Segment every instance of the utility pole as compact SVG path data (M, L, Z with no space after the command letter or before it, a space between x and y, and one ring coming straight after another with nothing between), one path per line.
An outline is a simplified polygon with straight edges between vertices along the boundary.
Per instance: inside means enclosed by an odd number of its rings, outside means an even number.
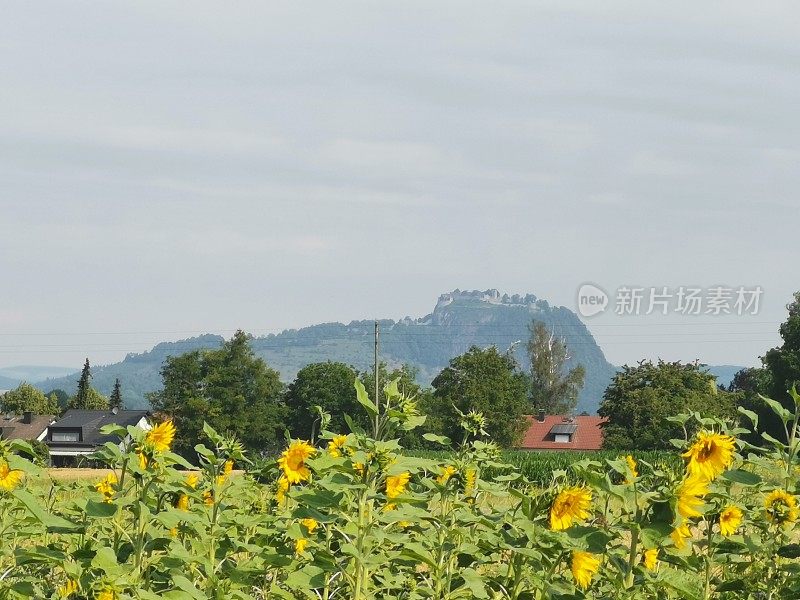
M375 320L374 327L374 383L375 387L374 392L374 400L377 413L375 419L375 435L377 438L379 423L380 404L379 397L379 364L378 360L379 350L379 324L378 320Z

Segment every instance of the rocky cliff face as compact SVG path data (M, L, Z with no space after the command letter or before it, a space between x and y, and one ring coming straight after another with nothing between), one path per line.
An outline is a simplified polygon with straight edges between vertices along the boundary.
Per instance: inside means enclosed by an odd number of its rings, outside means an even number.
M601 350L585 326L573 312L563 307L555 307L531 294L525 296L500 294L497 290L463 292L456 291L442 295L432 313L415 321L394 323L382 336L383 353L397 361L410 363L419 367L421 378L428 382L455 356L464 352L474 345L482 347L494 345L501 350L511 349L523 369L528 363L526 345L529 335L529 326L533 320L542 321L552 332L566 340L571 356L569 367L582 363L586 370L586 384L579 398L578 411L595 412L603 393L615 370L614 366L607 362Z
M454 357L475 345L483 347L494 345L504 351L511 348L520 365L527 365L525 345L529 336L528 326L533 319L543 321L555 334L565 338L571 354L570 365L581 364L586 368L586 384L579 398L578 411L596 412L602 393L616 369L607 361L591 335L575 313L563 307L555 307L531 294L525 296L501 294L496 290L476 291L455 290L440 296L432 313L417 319L381 320L381 358L392 365L410 364L418 368L420 382L427 384ZM257 338L253 342L254 350L272 367L278 370L285 381L290 381L299 369L308 363L329 360L345 362L359 369L369 369L372 361L374 321L355 321L348 324L336 323L321 324ZM208 335L179 342L158 344L151 352L129 356L120 363L93 369L95 386L104 393L110 393L116 376L122 380L126 405L132 407L146 406L144 394L160 387L159 370L166 356L202 347L219 347L221 337ZM60 387L72 393L77 375L38 384L45 390Z

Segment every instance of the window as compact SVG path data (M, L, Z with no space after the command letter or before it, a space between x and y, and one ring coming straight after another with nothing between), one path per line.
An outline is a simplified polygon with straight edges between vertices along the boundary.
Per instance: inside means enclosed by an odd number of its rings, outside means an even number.
M549 432L553 437L554 442L559 443L571 443L573 435L574 435L577 429L577 425L568 421L554 425Z
M53 431L51 434L51 441L56 442L80 442L80 433L77 431Z

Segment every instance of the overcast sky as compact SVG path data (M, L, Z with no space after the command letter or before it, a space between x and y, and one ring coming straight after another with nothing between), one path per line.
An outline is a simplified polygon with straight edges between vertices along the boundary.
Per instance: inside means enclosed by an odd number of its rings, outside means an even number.
M796 3L674 2L457 2L115 2L5 1L0 32L0 364L80 365L84 356L103 364L162 340L241 327L257 334L324 321L423 315L431 311L439 293L456 288L532 294L574 309L578 285L590 280L611 291L622 285L663 286L761 285L765 291L756 317L597 317L587 322L613 363L651 357L749 365L778 341L776 330L794 290L800 288L797 227L800 174L800 8Z

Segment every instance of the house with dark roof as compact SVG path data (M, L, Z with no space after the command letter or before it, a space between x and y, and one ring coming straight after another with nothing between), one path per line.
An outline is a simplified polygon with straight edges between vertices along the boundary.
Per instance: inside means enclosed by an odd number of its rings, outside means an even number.
M519 448L525 450L539 451L560 450L592 451L602 449L603 435L602 425L607 419L598 416L582 415L576 416L546 415L541 412L535 416L525 416L528 426Z
M87 457L108 441L122 445L124 441L114 436L101 434L101 428L107 425L115 424L124 427L132 425L146 430L150 428L147 419L150 411L142 410L88 410L68 409L61 418L49 426L45 440L49 448L53 466L65 466L73 464L79 457Z
M15 439L29 441L41 441L45 439L49 425L53 423L57 418L53 415L38 415L31 412L26 412L21 415L7 414L0 415L0 438L9 439Z

